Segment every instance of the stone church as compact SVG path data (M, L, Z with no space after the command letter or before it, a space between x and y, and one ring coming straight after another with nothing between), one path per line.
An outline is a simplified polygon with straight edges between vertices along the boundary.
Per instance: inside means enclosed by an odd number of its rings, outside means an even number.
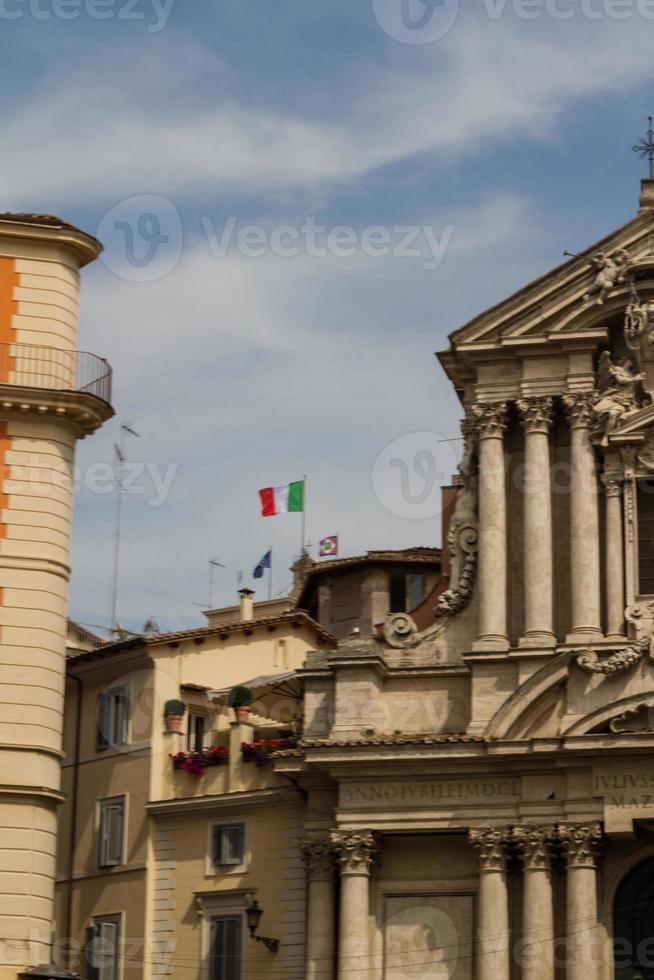
M390 614L377 636L342 642L338 649L313 653L305 666L305 735L298 748L277 759L276 768L304 789L307 799L304 852L308 877L307 980L406 980L417 977L462 980L633 980L654 976L654 180L645 180L638 215L616 232L455 331L440 361L460 400L465 445L457 503L449 529L450 581L435 602L433 623L421 629L407 613Z

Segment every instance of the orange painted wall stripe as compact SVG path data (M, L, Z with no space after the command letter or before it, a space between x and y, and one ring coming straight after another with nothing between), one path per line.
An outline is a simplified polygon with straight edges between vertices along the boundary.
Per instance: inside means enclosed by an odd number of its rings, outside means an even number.
M16 262L13 258L1 257L0 263L0 383L9 381L10 373L14 368L14 358L10 356L9 349L6 345L13 343L16 339L16 331L13 325L13 317L18 311L18 303L14 298L16 289L19 284L19 276L16 270Z
M11 437L7 435L7 422L0 422L0 510L8 509L9 503L9 499L8 495L5 491L5 483L10 479L10 466L6 461L8 452L11 448ZM4 522L0 512L0 539L6 538L7 526Z

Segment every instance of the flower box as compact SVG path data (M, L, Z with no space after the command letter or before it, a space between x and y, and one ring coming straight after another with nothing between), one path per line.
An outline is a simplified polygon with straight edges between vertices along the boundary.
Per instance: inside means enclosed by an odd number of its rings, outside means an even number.
M296 747L297 739L293 736L284 738L272 739L260 739L250 743L241 743L242 760L245 762L251 762L258 766L267 766L271 760L272 755L276 752Z
M207 767L223 765L227 764L229 760L229 749L225 747L213 746L194 752L185 752L181 751L171 756L173 770L183 770L193 775L201 775Z

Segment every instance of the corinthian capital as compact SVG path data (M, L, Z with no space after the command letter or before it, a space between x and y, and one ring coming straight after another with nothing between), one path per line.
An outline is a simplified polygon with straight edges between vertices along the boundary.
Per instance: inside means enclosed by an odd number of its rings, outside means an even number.
M596 867L597 850L602 839L602 831L599 823L593 823L587 824L577 823L575 824L563 824L558 826L558 837L566 855L568 867Z
M621 497L623 490L623 478L621 473L617 471L607 471L602 474L601 480L607 497Z
M555 828L550 826L521 826L513 828L512 837L524 866L525 870L549 870L551 866L551 849Z
M374 834L368 831L333 831L330 836L341 870L341 875L369 875L375 857L378 851L378 841Z
M471 413L476 423L480 438L489 437L501 437L506 429L506 415L507 405L506 401L489 403L482 403L473 405L471 409Z
M566 410L570 424L572 428L588 428L595 419L592 409L593 404L597 397L596 392L576 392L564 395L562 400Z
M334 877L336 856L333 844L329 838L325 837L307 839L302 842L300 848L307 870L307 874L310 880L330 880Z
M518 400L516 404L519 413L521 424L526 432L535 432L548 433L553 418L553 397L531 397Z
M510 841L510 833L507 829L486 827L469 831L469 839L471 843L478 851L481 871L502 871L506 870L507 848Z

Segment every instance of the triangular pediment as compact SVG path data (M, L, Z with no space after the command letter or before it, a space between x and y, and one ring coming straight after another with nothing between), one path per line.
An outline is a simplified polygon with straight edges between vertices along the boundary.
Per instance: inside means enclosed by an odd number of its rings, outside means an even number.
M609 437L609 441L616 444L631 443L638 441L644 441L654 428L654 404L650 404L643 408L631 413L628 417Z
M654 266L653 244L654 210L644 209L634 219L568 261L527 285L504 301L474 318L450 336L451 352L469 353L539 345L560 339L573 339L576 334L599 337L606 333L605 322L626 306L630 293L631 269L650 257ZM598 270L591 261L600 253L607 257L626 254L627 273L611 288L601 295L597 284ZM447 367L447 353L442 359Z

